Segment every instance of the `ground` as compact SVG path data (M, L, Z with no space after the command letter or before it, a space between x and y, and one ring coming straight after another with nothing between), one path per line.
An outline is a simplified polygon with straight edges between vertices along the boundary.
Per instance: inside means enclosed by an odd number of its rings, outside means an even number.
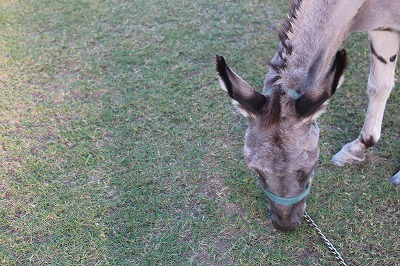
M251 84L260 89L270 59L278 46L277 30L287 9L286 1L181 1L71 0L51 1L4 0L0 5L0 113L0 205L0 265L335 265L335 260L312 229L305 225L291 233L278 232L271 226L266 212L267 203L261 190L257 187L255 174L247 169L242 159L242 149L246 120L233 113L227 95L218 87L214 65L215 54L219 53ZM355 138L362 126L367 102L365 91L369 64L366 34L354 34L344 45L351 60L345 83L335 95L326 113L319 119L321 156L306 209L350 265L397 265L399 254L399 188L388 183L390 176L400 169L399 160L398 83L388 103L381 140L367 155L366 163L342 168L333 167L329 159L345 143Z

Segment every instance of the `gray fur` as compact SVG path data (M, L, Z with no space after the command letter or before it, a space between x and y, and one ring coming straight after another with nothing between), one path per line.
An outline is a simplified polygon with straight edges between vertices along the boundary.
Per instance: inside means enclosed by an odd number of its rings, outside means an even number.
M303 192L310 180L311 174L317 162L319 154L318 143L319 133L315 120L322 112L338 86L340 86L341 77L346 66L346 52L337 53L345 38L354 31L371 31L378 30L400 31L400 1L386 0L347 1L342 0L299 0L294 2L291 13L280 35L281 42L277 52L270 64L270 70L265 79L263 93L266 98L265 106L255 113L238 101L238 105L250 120L245 139L244 156L248 167L259 173L261 186L281 197L289 197L296 196ZM306 205L306 199L291 206L284 206L270 202L271 219L275 227L282 230L292 230L300 225ZM244 81L238 78L241 82L235 85L235 79L227 80L220 76L222 86L228 84L238 89L239 94ZM301 97L295 100L286 92L290 89L295 90ZM392 55L384 61L393 61L397 58ZM243 94L249 94L247 90Z

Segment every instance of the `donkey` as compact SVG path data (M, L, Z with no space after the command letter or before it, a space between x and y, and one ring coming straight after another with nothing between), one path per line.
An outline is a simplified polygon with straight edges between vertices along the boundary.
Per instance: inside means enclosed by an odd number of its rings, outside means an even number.
M318 141L319 131L316 121L343 80L343 73L348 64L346 50L338 50L349 33L360 31L368 31L370 50L370 72L367 89L369 102L364 125L357 139L345 145L333 158L333 163L340 166L363 161L365 157L365 151L376 143L380 137L382 120L386 102L395 81L395 72L400 36L400 0L293 0L290 13L279 33L280 41L279 48L269 64L269 71L266 76L262 93L257 92L228 66L222 56L216 55L216 69L219 75L219 81L222 88L227 91L234 105L248 120L248 128L245 135L244 158L248 167L258 172L260 185L266 191L269 207L271 220L275 228L281 230L292 230L300 226L306 206L306 199L311 185L313 174L319 155ZM400 185L400 172L392 177L392 182Z

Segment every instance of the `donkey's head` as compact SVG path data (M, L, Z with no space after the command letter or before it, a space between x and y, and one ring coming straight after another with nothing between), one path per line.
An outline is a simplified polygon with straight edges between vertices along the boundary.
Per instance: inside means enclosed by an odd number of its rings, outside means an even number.
M346 63L346 54L344 50L338 53L330 69L320 76L318 82L312 82L308 88L286 88L266 80L263 94L256 91L230 68L227 65L223 57L216 55L216 67L219 77L221 87L228 92L234 104L244 116L248 117L249 125L245 136L244 157L249 168L255 170L259 175L259 182L266 192L270 207L270 217L275 228L282 230L291 230L297 228L301 223L306 206L306 197L310 189L314 168L317 163L319 152L318 144L319 130L315 120L319 115L338 86Z

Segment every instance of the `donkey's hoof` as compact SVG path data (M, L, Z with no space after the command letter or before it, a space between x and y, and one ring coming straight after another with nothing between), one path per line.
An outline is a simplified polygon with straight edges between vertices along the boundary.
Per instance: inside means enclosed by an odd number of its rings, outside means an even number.
M336 154L332 157L332 163L337 166L342 167L346 165L346 163L342 161L341 156L338 156L338 153Z
M342 167L349 164L361 163L365 158L365 156L363 152L359 152L355 154L353 154L347 151L346 147L343 147L341 150L332 157L332 162L334 165Z
M398 185L400 185L400 172L396 174L391 178L391 183Z

